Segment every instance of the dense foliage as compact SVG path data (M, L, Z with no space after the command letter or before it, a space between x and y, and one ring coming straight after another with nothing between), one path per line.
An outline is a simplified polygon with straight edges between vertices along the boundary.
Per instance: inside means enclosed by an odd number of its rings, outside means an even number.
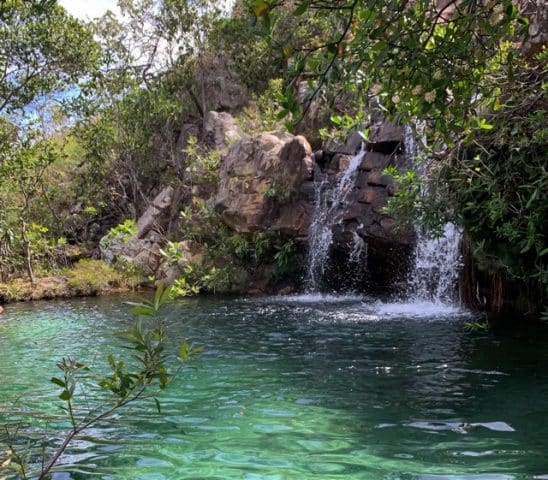
M439 4L430 1L362 0L237 0L229 13L210 0L124 0L119 2L123 17L108 13L88 24L79 23L53 1L10 1L0 3L0 62L4 73L0 82L0 208L0 272L5 279L25 271L31 279L63 268L95 247L108 230L128 219L135 219L163 185L173 184L181 208L173 213L165 239L174 242L191 239L208 248L208 258L222 258L236 232L225 232L206 200L215 193L220 155L202 143L201 129L208 110L230 110L246 132L286 127L306 134L315 144L324 139L359 129L367 139L369 127L379 114L414 127L423 167L407 172L391 171L401 186L387 210L409 224L416 218L433 230L449 219L465 227L481 268L503 277L546 286L546 264L545 75L546 52L540 47L530 48L528 34L530 16L525 2L453 0ZM220 260L194 270L187 280L203 289L209 278L231 277ZM275 238L267 256L271 260L288 238ZM429 170L430 186L426 187L416 170ZM253 263L254 252L237 260L237 264ZM241 241L253 246L255 239L248 235ZM239 259L239 247L230 251L231 258Z
M439 231L442 223L451 220L461 224L472 241L479 267L508 280L520 280L531 286L535 295L545 296L548 285L546 236L548 178L546 170L546 70L546 52L543 46L533 48L528 43L528 24L526 2L496 1L491 2L451 1L441 4L425 0L411 3L387 0L366 3L358 0L329 2L318 1L274 2L259 0L249 3L268 28L280 4L293 7L293 15L328 18L332 26L319 41L315 36L294 55L295 75L308 80L304 111L320 99L332 103L341 95L349 92L359 111L373 107L397 121L421 127L414 132L420 142L417 161L423 165L409 172L389 171L399 182L401 189L386 210L407 224L418 218L425 226ZM337 126L362 127L367 138L368 118L352 114L334 118ZM286 103L298 122L303 110L292 101L292 93L288 91ZM430 170L428 178L417 174L421 170Z

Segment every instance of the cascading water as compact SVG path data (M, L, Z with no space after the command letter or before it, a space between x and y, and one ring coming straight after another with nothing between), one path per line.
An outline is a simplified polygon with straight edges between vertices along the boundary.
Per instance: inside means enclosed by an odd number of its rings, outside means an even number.
M460 251L460 244L463 232L451 222L444 225L442 236L436 237L431 232L418 229L417 240L414 251L413 267L408 278L408 294L413 301L429 301L439 304L450 304L454 302L455 285L457 281L462 263ZM414 134L411 128L407 126L405 137L405 149L406 153L416 159L416 172L423 177L428 175L429 164L428 159L420 158L420 148L415 141ZM422 136L421 140L424 146L426 142L423 131L425 127L420 124L416 131Z
M331 187L326 175L319 174L315 184L315 209L309 232L308 267L306 277L306 287L309 292L315 292L319 291L321 281L328 265L329 257L329 251L333 241L333 226L337 223L339 214L344 207L348 195L353 189L359 167L362 162L365 151L362 145L360 152L354 156L340 176L335 186ZM356 255L360 256L364 248L356 251Z
M409 278L408 287L411 298L417 300L427 300L436 303L453 303L454 297L455 285L458 279L461 264L460 243L462 234L460 229L450 222L444 225L443 235L437 239L429 232L422 232L418 234L417 242L414 252L415 257L412 271Z

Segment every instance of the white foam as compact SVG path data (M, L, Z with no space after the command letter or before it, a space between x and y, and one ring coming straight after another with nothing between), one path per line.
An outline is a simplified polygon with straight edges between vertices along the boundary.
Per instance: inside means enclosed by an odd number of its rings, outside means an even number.
M418 300L410 302L379 303L373 304L374 313L381 316L392 317L401 317L424 318L439 316L444 316L461 315L467 312L459 307L454 305L438 302L432 302L424 300Z
M352 294L338 295L332 294L310 293L308 294L300 294L272 297L268 297L264 300L271 302L282 303L299 303L303 304L314 303L341 303L358 302L364 300L363 296Z

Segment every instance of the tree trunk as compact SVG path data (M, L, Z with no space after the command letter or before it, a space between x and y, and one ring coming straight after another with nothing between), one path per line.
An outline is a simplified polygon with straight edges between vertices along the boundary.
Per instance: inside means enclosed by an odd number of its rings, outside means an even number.
M25 264L28 276L31 283L35 285L35 278L34 273L32 267L32 256L31 252L30 243L26 235L26 224L23 220L22 225L22 239L23 249L25 260Z

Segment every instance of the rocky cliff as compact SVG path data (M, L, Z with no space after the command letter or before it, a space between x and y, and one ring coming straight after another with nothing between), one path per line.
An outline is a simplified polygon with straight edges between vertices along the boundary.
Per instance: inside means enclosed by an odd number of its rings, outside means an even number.
M212 207L218 221L225 225L229 235L237 235L251 242L265 232L285 241L294 242L300 253L291 260L298 263L292 271L299 272L293 283L299 284L306 269L306 258L315 216L318 212L318 195L333 188L347 172L352 158L360 148L361 140L352 137L346 146L324 145L322 150L314 152L305 137L284 132L268 132L247 136L231 115L225 112L208 112L203 125L202 141L209 151L221 152L215 188L203 188L193 183L186 195L174 196L173 188L167 187L159 193L137 223L138 231L132 237L111 241L101 255L109 261L119 258L136 263L148 273L166 272L166 266L160 250L169 221L169 212L180 211L188 204L201 203ZM353 288L385 291L403 279L413 240L413 235L396 231L394 221L382 211L389 196L394 195L395 187L390 177L384 175L384 169L391 165L403 168L408 162L403 146L404 133L401 128L380 121L372 126L370 139L364 147L359 166L345 192L344 202L337 206L327 198L325 206L334 210L329 227L332 231L325 277L321 282L329 289ZM273 272L267 257L248 274L248 279L254 290L262 291L274 288L267 278ZM200 251L200 259L204 256L203 246L194 238L182 238L181 256ZM355 258L357 238L361 244L360 256ZM172 280L178 276L171 266L168 277Z

